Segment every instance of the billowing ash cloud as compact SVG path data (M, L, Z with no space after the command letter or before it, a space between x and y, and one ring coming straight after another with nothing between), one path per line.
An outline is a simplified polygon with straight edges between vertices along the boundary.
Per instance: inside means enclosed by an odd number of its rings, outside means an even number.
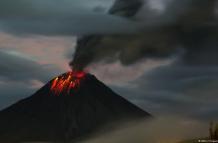
M135 0L117 0L111 10L109 10L110 14L116 15L141 22L140 30L136 33L127 35L121 34L108 35L104 36L100 35L92 35L83 37L78 40L76 53L74 54L74 58L71 64L73 68L81 70L92 63L102 61L111 62L117 60L121 61L122 64L127 65L134 63L139 60L147 57L160 58L168 56L178 51L178 48L184 48L185 53L184 58L185 63L193 63L195 64L209 63L204 61L199 61L192 58L193 53L199 55L200 60L201 54L205 51L212 49L218 45L216 38L218 34L217 19L215 13L215 8L217 0L186 0L182 1L178 0L166 1L165 9L160 12L160 11L149 8L147 1ZM208 61L217 64L214 61L215 55ZM203 58L207 61L207 57ZM210 55L209 51L208 55Z

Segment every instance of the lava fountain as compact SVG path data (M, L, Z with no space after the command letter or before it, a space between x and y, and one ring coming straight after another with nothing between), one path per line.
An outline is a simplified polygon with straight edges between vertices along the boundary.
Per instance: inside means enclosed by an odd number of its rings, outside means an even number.
M76 89L80 86L81 80L85 77L86 73L82 71L72 71L55 78L51 83L51 90L54 94L58 96L62 93L66 94L70 94L71 92L71 90L75 90Z

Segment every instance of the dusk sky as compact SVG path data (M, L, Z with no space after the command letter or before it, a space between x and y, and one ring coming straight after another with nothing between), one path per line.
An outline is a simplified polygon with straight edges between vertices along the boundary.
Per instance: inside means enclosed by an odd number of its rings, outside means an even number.
M23 98L31 95L51 79L60 74L70 70L69 63L75 53L76 43L77 39L84 35L97 34L131 34L139 31L143 27L145 31L164 25L170 25L176 23L178 16L184 11L178 8L182 5L184 9L190 6L187 0L180 2L177 0L148 0L146 4L142 7L133 19L107 14L107 12L113 4L114 0L21 0L17 1L9 0L0 0L0 102L0 110ZM195 37L197 42L190 47L180 44L176 44L174 49L156 50L152 56L143 53L135 58L132 63L125 63L130 56L124 56L124 61L121 57L109 62L97 54L98 50L94 52L98 57L86 67L94 75L121 95L156 116L170 115L209 121L218 119L218 108L216 107L218 102L218 51L217 49L218 43L216 38L212 38L204 43L198 43L199 38L196 34ZM132 51L131 47L127 50L117 48L110 52L114 55L121 51ZM214 14L217 21L217 11L214 7ZM217 31L217 26L208 26ZM164 51L164 57L159 53ZM215 33L207 35L218 35ZM165 50L167 53L165 57Z

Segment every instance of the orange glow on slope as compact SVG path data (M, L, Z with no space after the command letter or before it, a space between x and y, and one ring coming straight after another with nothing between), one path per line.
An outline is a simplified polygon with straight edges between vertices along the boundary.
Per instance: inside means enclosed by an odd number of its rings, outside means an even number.
M83 79L85 77L86 73L84 72L70 71L72 72L69 72L61 76L54 79L51 84L51 90L54 94L58 96L62 93L65 93L70 94L71 90L78 88L80 85L81 79Z

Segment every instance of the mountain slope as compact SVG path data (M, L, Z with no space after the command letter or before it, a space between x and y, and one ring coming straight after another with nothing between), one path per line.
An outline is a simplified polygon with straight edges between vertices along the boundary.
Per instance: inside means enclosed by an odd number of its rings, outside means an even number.
M87 74L81 79L79 87L71 90L71 92L63 91L58 95L50 89L54 80L47 84L32 96L19 102L0 112L0 142L9 143L29 141L50 141L54 142L56 141L65 142L88 135L103 126L109 123L120 123L126 121L140 119L149 117L150 115L129 102L115 93L98 80L93 75ZM63 78L63 75L59 76Z

